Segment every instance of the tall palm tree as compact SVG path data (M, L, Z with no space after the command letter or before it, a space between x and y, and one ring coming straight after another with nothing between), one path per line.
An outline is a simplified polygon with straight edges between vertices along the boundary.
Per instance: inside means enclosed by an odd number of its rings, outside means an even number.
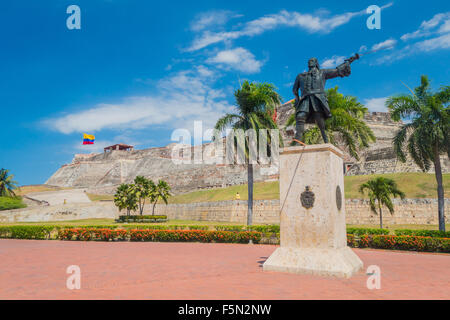
M280 104L281 98L272 84L264 83L259 83L244 81L240 88L234 92L236 107L236 113L228 113L218 120L215 127L216 130L222 131L229 127L238 130L240 129L246 131L252 129L258 133L259 130L278 129L276 122L273 117L276 106ZM248 208L247 225L252 225L253 201L253 164L249 159L248 154L249 142L249 136L245 136L245 149L248 178ZM257 140L259 136L257 133Z
M410 122L405 123L397 133L393 139L394 150L399 160L405 163L406 159L406 150L413 160L424 172L429 171L432 162L434 166L437 184L439 231L445 231L444 203L444 192L440 159L440 154L446 153L450 158L450 109L448 106L450 99L450 86L443 86L437 93L432 93L429 87L429 81L427 76L423 75L421 78L421 85L414 90L410 90L411 94L394 96L388 99L386 103L390 111L393 121L399 121L403 118L409 118Z
M171 195L171 188L167 182L162 180L159 180L157 185L153 184L153 189L151 193L151 197L153 202L152 215L154 215L155 208L158 201L161 200L167 205L168 203L168 199Z
M369 198L369 202L371 210L376 214L379 214L380 222L380 228L383 228L382 215L382 205L386 206L391 214L395 213L394 212L393 204L391 200L391 196L400 196L401 199L404 199L405 195L402 191L398 189L397 184L393 180L382 177L378 177L368 181L360 186L359 191L363 194L367 190ZM376 206L376 202L378 202L378 208L379 212L377 212Z
M14 191L14 190L18 189L17 182L13 180L14 176L15 175L9 175L9 170L3 169L4 168L0 169L0 196L11 197L15 196L16 195Z
M372 131L363 120L364 115L368 112L368 109L358 102L356 97L350 96L345 96L338 92L338 87L327 89L327 97L332 115L325 123L326 131L331 143L335 145L339 144L339 138L341 138L348 149L349 154L357 160L359 160L359 150L369 147L369 143L374 142L376 139ZM322 142L322 137L319 128L315 126L304 132L303 140L307 144L316 144ZM295 125L295 113L288 118L286 125Z

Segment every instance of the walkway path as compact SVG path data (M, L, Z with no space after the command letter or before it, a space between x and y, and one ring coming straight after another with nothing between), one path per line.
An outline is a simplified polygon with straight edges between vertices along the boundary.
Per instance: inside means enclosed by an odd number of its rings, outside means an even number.
M376 250L354 249L366 266L377 265L381 268L381 290L369 290L366 286L367 275L363 271L349 279L341 279L270 272L263 272L261 265L277 247L270 245L212 244L190 243L78 242L23 240L4 240L0 241L0 299L450 299L450 255L443 254L411 253ZM66 268L70 265L78 265L81 269L81 290L66 289Z
M51 205L56 205L63 204L65 199L67 203L87 203L91 202L91 201L86 194L83 189L71 189L69 190L52 191L33 193L27 194L28 197L42 201L47 201Z

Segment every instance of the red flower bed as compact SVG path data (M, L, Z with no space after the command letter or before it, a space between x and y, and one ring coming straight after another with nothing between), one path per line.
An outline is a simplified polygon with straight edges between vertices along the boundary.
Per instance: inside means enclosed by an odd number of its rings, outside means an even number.
M450 238L423 237L421 236L405 236L383 235L362 235L358 240L352 235L347 235L347 244L352 247L389 249L400 250L425 251L434 252L450 252Z
M241 232L221 231L191 230L163 230L141 229L126 230L122 229L109 229L87 228L71 228L59 230L58 238L64 240L78 240L82 241L95 240L105 241L114 240L146 241L169 242L212 242L235 243L247 243L251 240L256 243L260 242L262 235L260 232L246 231Z

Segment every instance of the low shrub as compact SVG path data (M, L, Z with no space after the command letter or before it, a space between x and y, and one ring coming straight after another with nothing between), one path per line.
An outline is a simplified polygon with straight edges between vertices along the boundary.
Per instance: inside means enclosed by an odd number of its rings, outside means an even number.
M242 225L218 225L214 226L214 229L218 231L242 231L246 229L246 227Z
M355 237L353 234L347 234L347 245L350 247L356 247L357 245Z
M0 228L0 238L24 239L50 239L51 233L55 228L52 226L4 226Z
M278 225L253 225L247 227L247 230L254 231L256 231L266 233L279 233L280 231L280 226Z
M121 215L116 221L120 223L135 222L141 223L152 222L163 222L167 221L167 216L146 215L132 215L128 216L124 215Z
M385 249L402 250L417 251L440 252L450 253L450 238L423 237L419 236L406 236L384 235L363 235L358 238L352 234L347 234L347 244L351 247L368 248Z
M434 252L438 251L443 252L450 252L450 238L423 237L421 236L373 236L371 240L370 246L373 248L394 249L403 250L426 251Z
M347 228L347 234L352 234L357 236L366 235L387 235L389 234L389 230L385 229L367 228Z
M209 228L209 226L207 225L189 225L188 228L190 230L208 230Z
M9 210L23 208L24 208L28 206L24 203L23 202L21 197L0 197L0 211L5 210Z
M58 238L62 240L75 240L82 241L97 240L102 241L119 240L142 241L173 242L215 242L238 243L248 243L251 239L254 243L258 243L261 239L261 233L257 232L251 232L247 231L241 232L217 231L195 230L162 230L140 229L109 229L87 228L74 228L70 229L61 229L58 233Z
M398 229L400 230L395 230L395 235L399 236L406 235L412 236L431 237L446 238L450 238L450 231L446 231L432 230L420 230L402 229Z

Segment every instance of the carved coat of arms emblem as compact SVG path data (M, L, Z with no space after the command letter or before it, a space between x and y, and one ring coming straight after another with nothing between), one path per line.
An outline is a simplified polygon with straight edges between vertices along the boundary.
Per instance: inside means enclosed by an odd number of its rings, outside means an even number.
M305 191L301 193L300 199L301 201L302 206L306 208L307 209L309 209L313 207L315 199L315 196L313 192L311 191L309 186L306 186Z

